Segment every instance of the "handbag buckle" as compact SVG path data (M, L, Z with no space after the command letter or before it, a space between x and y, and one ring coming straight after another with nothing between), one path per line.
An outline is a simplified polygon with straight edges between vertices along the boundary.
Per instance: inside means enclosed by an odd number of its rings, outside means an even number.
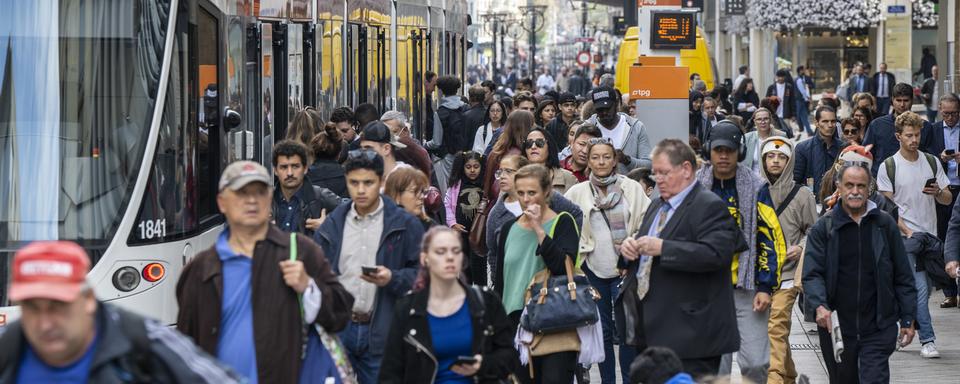
M568 284L567 282L567 287L568 291L575 291L576 289L576 283L574 282L569 282Z

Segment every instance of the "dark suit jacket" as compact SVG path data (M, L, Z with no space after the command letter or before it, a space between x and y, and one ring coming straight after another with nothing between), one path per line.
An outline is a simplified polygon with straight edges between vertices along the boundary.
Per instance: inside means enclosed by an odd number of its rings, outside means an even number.
M780 101L783 106L783 118L790 118L794 117L794 110L796 107L796 100L797 94L794 85L790 82L786 80L783 100ZM766 97L773 96L777 96L776 83L769 85L766 93ZM776 114L775 109L772 113Z
M670 348L683 359L713 357L739 350L739 338L733 296L733 285L730 270L733 256L737 249L746 250L747 245L725 203L716 195L697 183L673 214L661 233L663 242L661 255L654 258L650 279L650 289L642 301L638 301L636 292L638 260L630 263L618 303L619 317L624 318L628 344L645 346L661 346ZM646 236L664 201L658 197L648 208L637 236Z
M871 93L874 97L878 97L880 80L879 79L881 73L877 72L871 77L869 86ZM887 72L883 74L885 74L887 78L886 80L887 92L887 97L892 99L893 90L896 83L896 77L891 73Z
M856 79L857 75L849 77L847 81L847 93L846 97L849 101L853 95L857 93L856 86ZM864 76L864 87L863 92L874 94L871 87L871 79L862 74L861 76Z
M925 125L925 126L921 133L921 137L920 150L935 156L939 159L940 155L945 149L944 125L943 121L938 121L930 125ZM941 164L946 171L947 165L941 161Z

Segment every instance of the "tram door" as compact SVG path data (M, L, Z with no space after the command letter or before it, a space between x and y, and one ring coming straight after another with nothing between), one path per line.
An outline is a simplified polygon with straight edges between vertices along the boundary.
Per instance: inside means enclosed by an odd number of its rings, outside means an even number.
M369 76L365 82L365 87L369 89L368 98L367 102L374 104L381 113L387 111L386 70L387 61L386 48L387 44L384 29L380 26L370 26L367 30L367 35L370 39L366 51L368 54L366 59Z
M367 34L368 30L366 26L359 24L349 23L347 31L347 60L346 69L347 97L352 108L356 108L358 104L369 102L369 90L367 84L369 78L368 63Z
M426 113L424 99L424 74L425 70L424 43L424 39L425 29L410 31L410 38L411 58L409 78L412 83L411 105L413 106L413 115L412 117L415 137L422 142L431 139L432 127L425 127L426 121L425 117Z
M256 88L256 96L259 101L254 109L252 104L248 108L260 111L260 116L257 121L258 130L254 136L260 138L258 152L261 156L259 161L265 165L270 163L272 155L272 148L274 141L274 100L276 93L274 87L273 48L273 37L274 25L269 23L261 23L250 26L251 31L248 42L256 56L256 68L259 74L257 77L258 87L252 88L247 92L253 93ZM272 167L267 166L268 170L272 171Z

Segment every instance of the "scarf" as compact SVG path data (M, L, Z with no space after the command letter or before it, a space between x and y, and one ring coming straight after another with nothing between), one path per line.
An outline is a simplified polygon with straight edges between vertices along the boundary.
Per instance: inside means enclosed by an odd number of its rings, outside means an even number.
M756 241L757 223L757 200L758 192L766 182L762 180L751 170L738 166L735 179L738 195L739 209L741 217L741 233L749 247L749 251L741 252L739 256L737 287L752 290L756 289L756 276L755 269L757 257ZM702 186L708 191L712 191L714 178L712 165L704 165L698 172L697 177Z
M622 209L615 209L620 204L623 193L620 187L617 183L619 177L615 172L606 177L599 177L592 173L589 177L591 187L595 201L594 203L597 209L599 209L610 230L615 250L619 255L621 242L627 237L626 223L625 216ZM600 187L606 187L606 195L602 194Z

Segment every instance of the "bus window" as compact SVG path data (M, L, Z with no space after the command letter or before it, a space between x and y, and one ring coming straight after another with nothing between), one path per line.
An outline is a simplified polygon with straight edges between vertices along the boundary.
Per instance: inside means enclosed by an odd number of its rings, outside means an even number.
M215 201L220 169L220 120L219 116L220 100L218 88L219 68L219 20L203 7L199 7L197 14L197 23L195 40L197 45L195 56L196 60L198 81L198 141L197 145L198 199L199 217L205 221L220 214Z

